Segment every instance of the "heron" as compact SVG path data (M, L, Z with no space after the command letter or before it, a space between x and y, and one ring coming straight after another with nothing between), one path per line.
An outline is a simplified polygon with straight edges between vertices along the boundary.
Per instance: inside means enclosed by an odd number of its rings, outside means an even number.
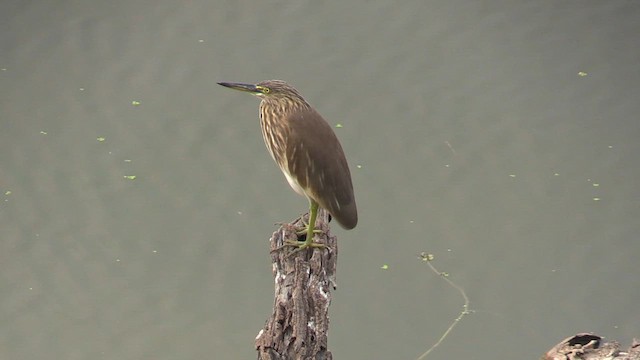
M309 205L309 220L299 234L306 234L306 241L296 241L290 244L302 249L325 246L312 241L316 232L315 225L319 208L324 208L344 229L352 229L357 225L358 217L350 170L342 147L337 137L329 124L303 97L294 87L281 80L267 80L255 84L224 82L217 83L228 88L250 93L260 98L259 115L262 135L267 149L273 159L283 173L287 181L294 191L308 199Z

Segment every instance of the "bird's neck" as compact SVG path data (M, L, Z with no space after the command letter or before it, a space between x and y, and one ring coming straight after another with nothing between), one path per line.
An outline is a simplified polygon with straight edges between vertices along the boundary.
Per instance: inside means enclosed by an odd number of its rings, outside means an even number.
M303 99L298 99L294 100L283 98L285 99L270 99L266 98L261 101L260 105L260 109L261 113L268 113L273 114L278 117L297 112L311 109L311 106Z

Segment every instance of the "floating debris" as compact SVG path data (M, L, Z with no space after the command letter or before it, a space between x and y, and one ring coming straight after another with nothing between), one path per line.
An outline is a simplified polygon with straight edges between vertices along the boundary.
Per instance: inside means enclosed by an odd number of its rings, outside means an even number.
M423 261L433 261L434 259L434 255L429 253L423 252L421 252L419 256L419 258Z

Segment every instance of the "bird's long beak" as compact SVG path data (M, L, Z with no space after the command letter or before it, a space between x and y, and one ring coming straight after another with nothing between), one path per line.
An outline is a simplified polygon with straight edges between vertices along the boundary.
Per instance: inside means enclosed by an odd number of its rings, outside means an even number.
M254 94L261 93L261 91L253 84L236 83L226 82L218 82L219 85L233 89Z

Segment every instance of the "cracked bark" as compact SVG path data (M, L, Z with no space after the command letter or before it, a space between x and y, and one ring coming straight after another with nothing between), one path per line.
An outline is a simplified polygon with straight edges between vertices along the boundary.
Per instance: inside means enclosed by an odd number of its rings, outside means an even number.
M284 224L271 236L270 243L273 276L275 280L275 294L272 314L256 338L255 344L258 354L258 360L301 360L305 359L324 360L332 360L332 355L327 346L328 339L329 319L328 313L331 300L331 290L336 289L335 276L337 261L337 238L331 234L326 211L320 209L315 227L323 231L314 236L314 241L325 245L329 248L317 248L303 250L292 254L294 247L282 247L285 240L297 240L296 228L301 228L303 225L301 217L289 224ZM308 215L304 215L305 222Z

